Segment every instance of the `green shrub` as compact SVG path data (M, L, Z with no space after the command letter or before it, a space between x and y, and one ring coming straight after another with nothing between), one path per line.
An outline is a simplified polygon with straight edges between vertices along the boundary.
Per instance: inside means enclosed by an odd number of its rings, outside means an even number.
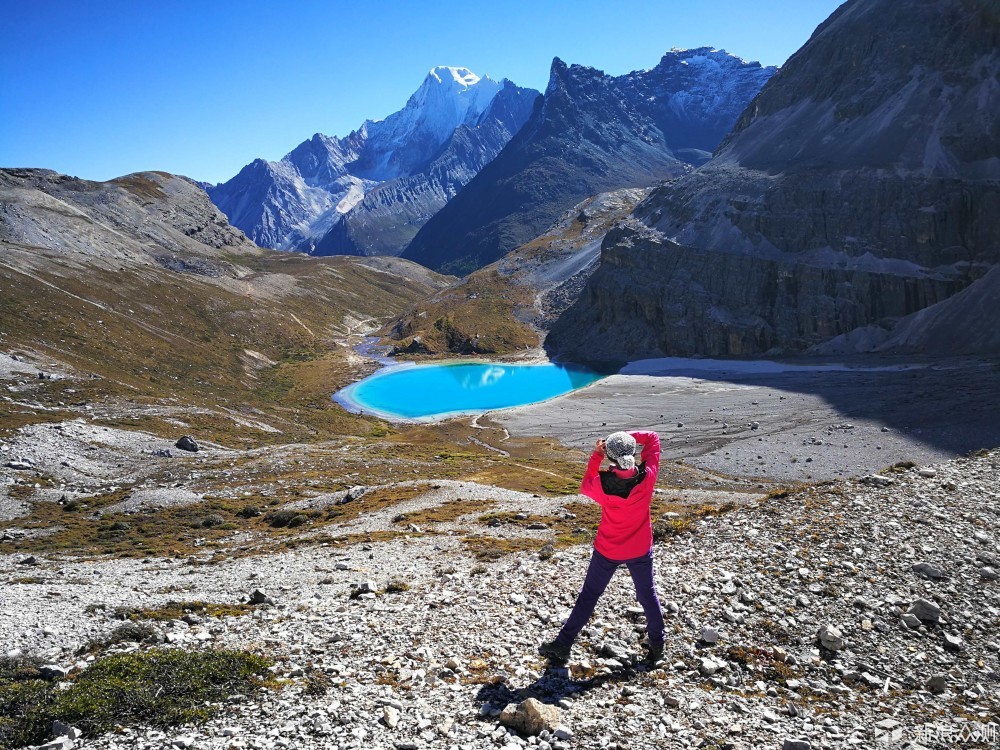
M53 720L57 719L77 727L90 736L111 730L116 725L140 724L162 728L208 720L217 709L211 704L266 686L271 662L262 657L245 652L224 650L193 651L154 649L148 651L110 656L98 660L77 676L65 690L57 690L55 684L38 679L33 663L0 663L0 750L8 750L47 740Z
M287 527L292 528L302 525L308 521L308 517L294 510L279 510L267 515L267 521L272 527L279 528Z
M219 514L209 514L200 521L200 527L209 528L220 526L226 522L224 517Z
M92 640L81 650L85 652L94 652L103 650L113 645L125 642L129 642L155 644L163 641L163 635L156 627L148 623L128 622L119 626L103 637Z

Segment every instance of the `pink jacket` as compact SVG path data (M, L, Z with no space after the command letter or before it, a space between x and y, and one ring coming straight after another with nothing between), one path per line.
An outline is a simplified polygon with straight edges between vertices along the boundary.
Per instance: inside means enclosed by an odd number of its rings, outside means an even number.
M643 480L631 490L627 499L606 494L602 487L599 471L604 455L596 449L590 458L581 486L581 493L589 497L602 506L602 514L594 545L596 550L611 560L622 561L631 559L647 554L652 547L652 528L650 506L658 473L661 453L659 435L652 431L636 431L630 433L642 447L640 461L646 463L646 474Z

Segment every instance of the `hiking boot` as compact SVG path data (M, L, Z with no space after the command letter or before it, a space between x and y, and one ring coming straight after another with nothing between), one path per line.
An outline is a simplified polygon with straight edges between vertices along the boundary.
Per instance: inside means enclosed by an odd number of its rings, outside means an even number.
M664 648L663 644L654 645L650 644L647 647L643 662L649 665L655 665L662 657Z
M541 644L538 650L539 654L550 660L558 662L566 662L570 658L571 646L563 645L554 640Z

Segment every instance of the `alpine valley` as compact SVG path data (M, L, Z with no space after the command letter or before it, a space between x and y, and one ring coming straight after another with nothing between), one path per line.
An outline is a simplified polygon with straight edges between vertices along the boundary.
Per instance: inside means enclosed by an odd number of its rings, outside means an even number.
M554 59L544 94L458 67L435 67L401 110L338 138L317 133L277 161L256 160L218 186L157 170L94 182L29 164L0 168L0 721L0 750L417 750L708 750L995 747L1000 738L1000 9L996 0L846 0L777 71L715 48L671 49L651 69L616 75ZM645 613L624 570L617 573L563 665L541 657L575 602L605 509L579 492L596 441L619 429L657 431L664 449L648 509L656 587L666 619L665 650L642 659ZM343 407L333 394L399 359L444 366L457 354L486 359L476 379L454 374L443 391L500 377L492 362L589 364L608 368L596 382L547 401L430 421L395 421ZM396 3L360 8L391 23Z

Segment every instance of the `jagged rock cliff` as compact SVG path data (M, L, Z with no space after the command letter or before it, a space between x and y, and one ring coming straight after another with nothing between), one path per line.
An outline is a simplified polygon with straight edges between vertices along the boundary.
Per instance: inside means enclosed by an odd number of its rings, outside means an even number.
M671 50L654 68L613 78L595 69L554 60L546 93L527 123L498 156L417 234L403 256L435 269L461 274L485 265L542 233L564 212L591 195L627 187L644 187L690 170L692 166L703 163L749 101L775 71L718 50L701 48L693 50Z
M891 328L898 319L955 294L1000 262L1000 21L995 4L982 0L923 0L905 5L887 0L850 0L834 13L753 100L706 167L655 190L627 222L606 236L601 266L578 301L554 327L547 344L564 356L591 357L597 346L605 359L694 354L739 355L800 351L859 327Z

